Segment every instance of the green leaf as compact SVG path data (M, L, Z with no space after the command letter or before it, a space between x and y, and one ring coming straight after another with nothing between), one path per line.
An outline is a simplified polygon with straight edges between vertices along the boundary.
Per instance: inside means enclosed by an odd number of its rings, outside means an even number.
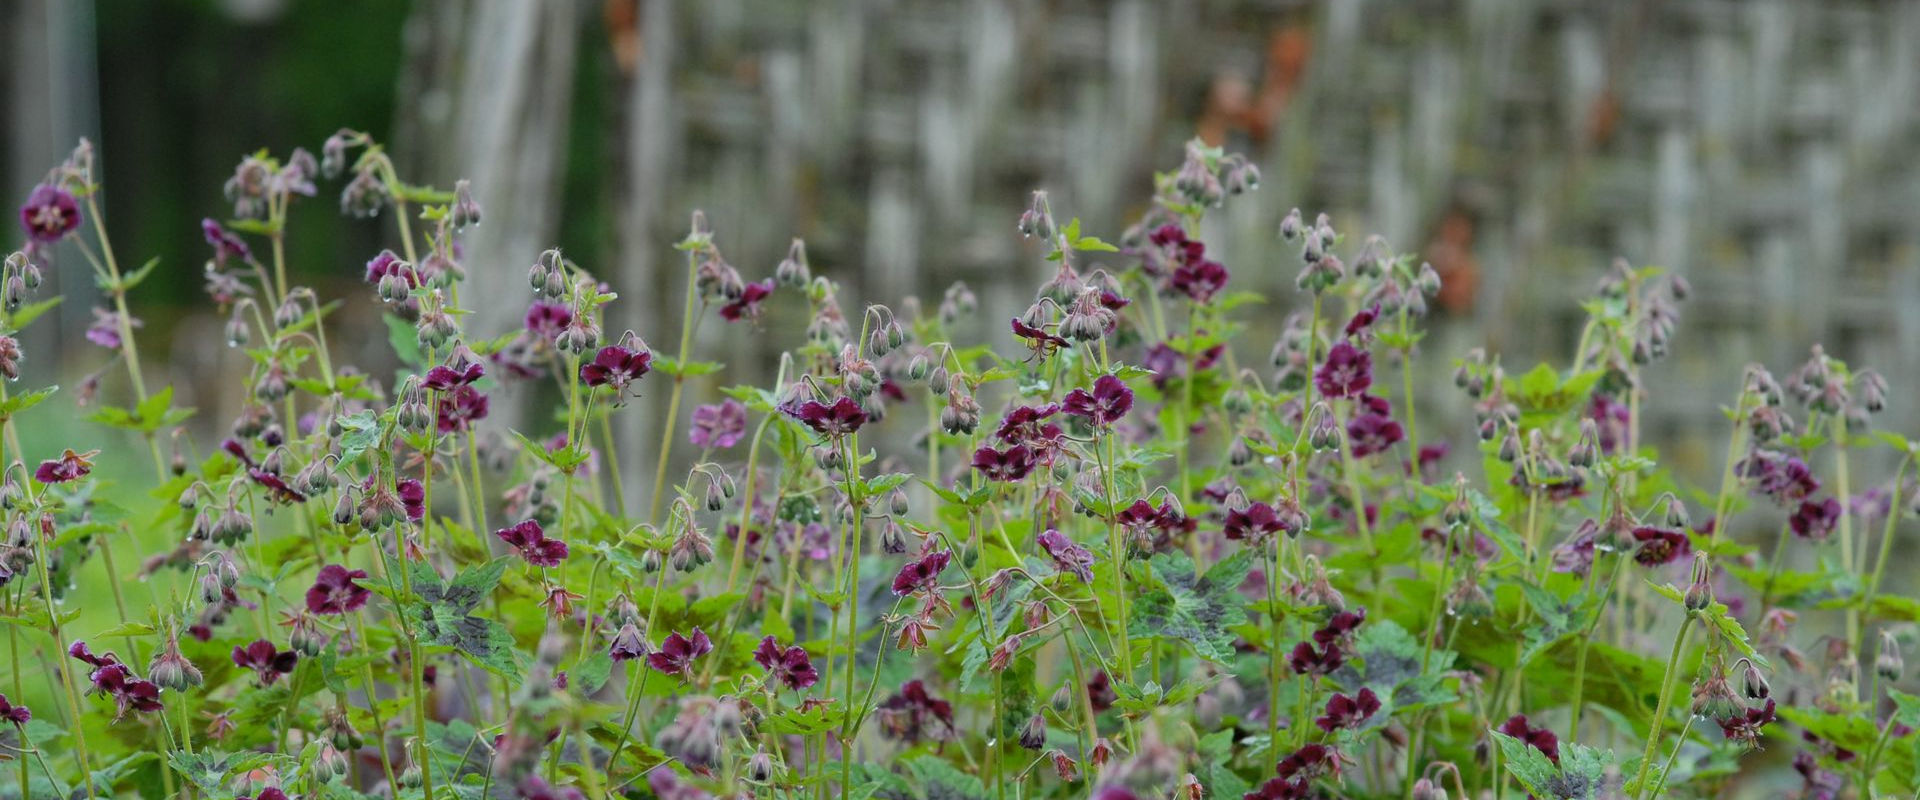
M0 316L0 328L10 335L24 329L39 317L56 307L64 300L64 296L55 296L48 299L25 304L15 311Z
M1234 654L1233 644L1237 636L1231 629L1245 621L1244 601L1237 590L1251 568L1251 551L1243 549L1200 574L1190 559L1180 553L1156 555L1149 564L1155 585L1141 590L1141 595L1132 606L1128 629L1131 637L1158 636L1186 644L1202 657L1220 663L1229 663Z
M717 372L725 367L722 363L705 361L690 361L684 364L674 357L656 355L653 365L655 370L664 374L680 377L698 377Z
M576 663L570 673L570 684L577 689L582 696L589 696L598 691L609 679L613 663L607 650L603 648L595 648L586 658Z
M355 461L365 452L375 447L379 437L379 425L374 411L365 410L335 418L343 431L339 440L342 451L341 461L350 463Z
M424 363L423 355L418 340L418 332L413 324L396 315L389 313L384 316L388 331L388 342L401 363L413 367L421 367Z
M961 771L951 762L946 759L928 754L919 756L908 762L907 766L914 779L910 781L916 788L917 796L926 800L981 800L988 795L981 780L977 777Z
M504 677L518 679L519 666L511 633L497 621L473 616L469 613L490 595L501 579L508 560L504 557L458 573L453 580L444 584L430 565L419 562L409 564L409 579L418 605L425 605L421 620L423 637L431 644L451 647L478 665Z
M1501 750L1502 764L1528 792L1538 797L1560 800L1598 800L1603 797L1610 797L1606 768L1614 759L1612 752L1572 743L1563 743L1560 749L1561 762L1557 765L1534 747L1497 731L1489 731Z
M168 759L175 772L211 795L221 789L221 783L232 766L233 754L204 749L194 753L189 753L182 750L173 750L168 755Z
M117 289L121 292L130 291L148 278L161 261L157 256L150 259L135 271L122 275L117 282L96 274L96 284L104 291L111 294Z
M0 420L7 420L21 412L32 408L38 405L58 390L58 386L49 386L33 391L10 396L4 401L0 401Z
M838 707L823 704L804 708L784 708L767 717L767 724L771 733L808 736L839 728L843 721L843 715Z
M1521 588L1529 604L1533 608L1537 621L1526 629L1526 646L1521 655L1519 664L1523 667L1541 652L1571 635L1577 628L1575 617L1578 607L1531 583L1522 583Z

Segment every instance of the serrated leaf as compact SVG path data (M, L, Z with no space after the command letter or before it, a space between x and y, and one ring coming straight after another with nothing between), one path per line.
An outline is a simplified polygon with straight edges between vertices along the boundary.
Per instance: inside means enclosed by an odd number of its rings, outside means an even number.
M1251 551L1243 549L1215 564L1202 575L1183 553L1155 555L1148 565L1158 585L1144 589L1132 606L1128 629L1131 636L1160 636L1186 645L1202 657L1220 663L1228 663L1232 657L1235 635L1231 628L1245 621L1244 600L1237 590L1251 569Z
M37 390L9 396L6 400L0 402L0 421L4 421L22 412L37 406L58 390L58 386L49 386Z
M0 328L10 335L24 329L38 318L59 305L64 300L64 296L55 296L47 299L25 304L0 318Z

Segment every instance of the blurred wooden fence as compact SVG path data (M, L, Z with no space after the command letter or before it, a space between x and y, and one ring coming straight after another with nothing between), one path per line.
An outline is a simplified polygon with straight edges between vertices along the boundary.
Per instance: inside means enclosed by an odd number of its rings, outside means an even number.
M659 344L672 337L683 270L671 248L693 207L705 208L728 255L750 278L768 274L793 235L807 238L817 271L847 282L851 300L896 303L909 292L932 298L956 278L980 291L983 320L969 333L1006 343L999 321L1023 308L1046 269L1012 228L1029 189L1051 189L1056 208L1111 237L1138 211L1152 169L1174 166L1181 142L1197 132L1254 156L1267 178L1259 193L1214 216L1205 235L1243 284L1270 293L1274 321L1298 301L1288 287L1298 262L1273 234L1286 209L1327 210L1349 234L1375 232L1439 265L1450 281L1447 311L1428 347L1437 380L1454 354L1478 344L1506 352L1510 364L1569 355L1578 326L1577 300L1613 256L1683 271L1697 288L1651 411L1651 437L1682 443L1679 455L1694 470L1717 471L1718 412L1744 361L1786 370L1816 340L1847 361L1880 367L1895 384L1895 424L1914 429L1920 346L1920 136L1920 5L1890 2L1507 0L1285 2L1281 0L820 0L816 2L553 0L544 3L420 0L406 32L399 144L438 180L474 176L490 215L468 258L485 279L482 306L496 323L517 313L524 267L558 232L569 126L598 125L617 131L615 149L589 172L619 209L608 252L572 251L628 295L612 327L633 327ZM76 49L46 0L0 0L16 6L8 100L16 112L59 100ZM86 114L66 111L10 124L10 187L24 187L59 152ZM702 351L750 362L780 347L780 339L714 323L700 329ZM579 68L611 74L599 119L573 112ZM28 22L50 15L44 43ZM766 331L791 331L796 321L771 319Z
M624 159L628 199L617 278L623 287L674 287L681 280L667 244L683 232L688 207L706 208L728 252L750 275L769 271L792 234L806 237L817 264L876 302L966 279L984 298L980 335L1002 337L998 321L1023 308L1045 269L1012 230L1028 189L1048 187L1058 208L1116 234L1147 191L1150 170L1176 164L1180 142L1198 132L1255 156L1267 180L1258 194L1217 214L1206 235L1241 280L1270 293L1278 313L1298 302L1288 287L1298 261L1273 235L1287 209L1329 210L1347 233L1376 232L1435 261L1454 284L1449 315L1429 349L1437 380L1455 353L1483 343L1519 362L1568 356L1579 328L1577 302L1614 255L1683 272L1697 289L1652 409L1652 436L1676 439L1692 468L1715 471L1723 403L1747 360L1786 370L1817 340L1840 357L1887 371L1903 399L1920 389L1919 212L1920 5L1891 3L1703 2L1659 3L1485 0L1439 2L877 2L762 3L714 1L607 6L616 51L630 55ZM636 320L671 319L672 292L645 293L662 306ZM716 328L702 332L751 351L761 340ZM1911 428L1920 404L1901 399L1895 421Z

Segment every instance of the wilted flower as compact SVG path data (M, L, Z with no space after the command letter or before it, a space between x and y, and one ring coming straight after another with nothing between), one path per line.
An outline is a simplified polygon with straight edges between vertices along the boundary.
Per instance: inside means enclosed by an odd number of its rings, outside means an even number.
M99 454L99 450L92 450L81 454L67 448L60 458L41 462L34 473L35 479L42 484L53 484L70 482L86 477L91 471L93 465L91 459Z
M32 711L24 705L14 705L4 694L0 694L0 720L11 722L19 727L32 720Z
M938 577L950 562L952 552L945 550L937 550L903 566L892 582L893 594L904 597L937 586Z
M202 220L203 237L214 249L214 261L217 267L223 267L230 258L245 261L251 260L252 256L249 246L237 235L227 230L215 220L208 218Z
M1082 582L1091 583L1093 579L1092 570L1094 558L1091 552L1059 531L1050 528L1037 537L1036 541L1052 559L1058 570L1076 575Z
M1637 563L1650 567L1666 565L1691 552L1691 543L1685 532L1644 525L1634 528L1631 535L1637 546L1633 555Z
M742 320L757 321L762 314L761 303L772 294L775 285L772 279L744 284L738 296L732 298L719 309L719 315L729 322Z

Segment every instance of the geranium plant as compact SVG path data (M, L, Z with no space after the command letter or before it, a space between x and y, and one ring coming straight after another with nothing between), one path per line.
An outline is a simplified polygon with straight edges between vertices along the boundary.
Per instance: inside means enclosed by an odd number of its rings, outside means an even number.
M0 713L16 797L401 798L559 797L1204 798L1708 797L1763 782L1765 796L1912 796L1920 699L1903 692L1902 650L1920 606L1887 581L1900 521L1914 513L1910 442L1871 425L1888 400L1886 380L1817 349L1782 382L1755 364L1726 406L1728 444L1718 485L1685 488L1643 437L1642 415L1689 291L1682 277L1620 262L1605 270L1570 358L1521 370L1480 349L1454 359L1451 387L1418 380L1435 270L1373 236L1354 244L1327 216L1287 215L1269 261L1298 263L1297 293L1261 298L1216 257L1202 237L1204 215L1258 186L1251 162L1197 142L1153 187L1146 213L1110 244L1059 218L1040 192L1014 226L1044 269L1032 306L976 343L953 334L978 303L958 284L934 307L852 302L798 241L766 279L743 278L700 213L681 242L688 287L678 331L603 328L614 293L585 266L552 249L531 264L524 324L509 332L468 330L460 237L483 217L465 181L449 191L407 183L378 142L344 129L312 153L246 156L226 188L231 212L205 220L205 287L251 373L236 420L193 420L143 362L132 296L157 264L124 271L101 221L92 151L85 143L27 194L19 215L25 246L5 260L0 372L3 471L0 594L10 662ZM35 295L50 269L92 273L105 295L87 338L106 352L79 392L93 422L126 431L98 452L24 450L17 429L47 417L54 391L12 338L61 299ZM352 216L392 221L392 248L367 255L360 295L329 299L290 280L288 208L325 190ZM703 316L755 327L773 305L805 310L773 374L711 361L693 335ZM381 305L399 369L389 376L347 364L331 314L343 302ZM1475 419L1421 422L1417 403L1463 391ZM488 416L507 397L556 410L509 432ZM651 465L621 465L611 443L620 428L647 436ZM1249 320L1284 316L1276 345L1251 348ZM643 418L636 395L666 400Z

